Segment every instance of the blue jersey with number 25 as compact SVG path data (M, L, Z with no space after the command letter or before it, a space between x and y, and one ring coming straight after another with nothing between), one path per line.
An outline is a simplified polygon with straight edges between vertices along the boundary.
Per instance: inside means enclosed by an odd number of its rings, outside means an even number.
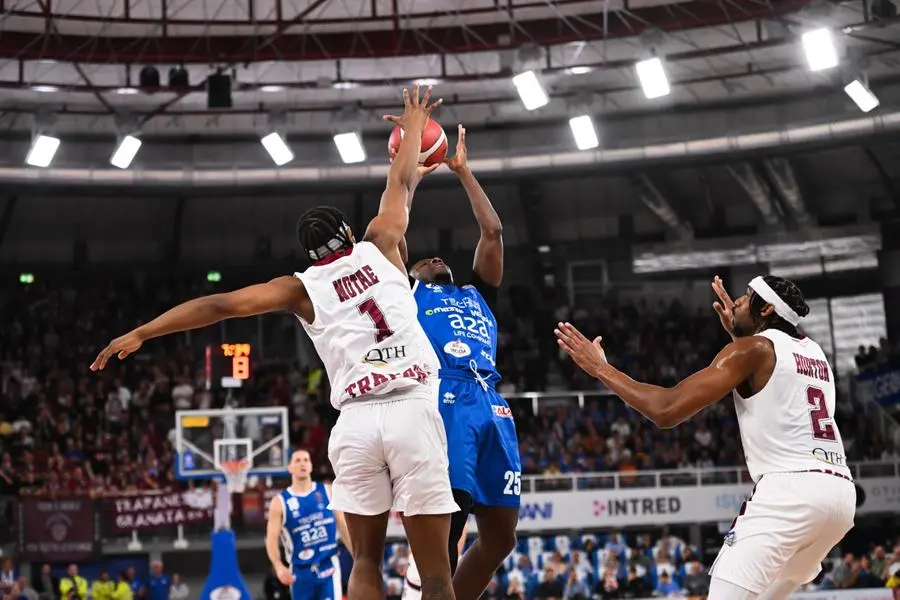
M468 285L461 287L454 284L421 283L416 281L413 291L418 307L418 315L420 323L438 355L441 369L453 371L476 372L486 380L499 380L500 376L496 369L497 322L486 301L475 287Z

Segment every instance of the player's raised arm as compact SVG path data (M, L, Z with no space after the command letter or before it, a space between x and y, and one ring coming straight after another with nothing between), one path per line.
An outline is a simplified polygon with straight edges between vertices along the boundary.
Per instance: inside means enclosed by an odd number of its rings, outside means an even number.
M766 339L756 336L740 338L725 346L708 367L688 377L672 388L666 388L636 381L608 364L599 336L593 343L569 323L559 323L555 332L559 344L585 372L601 381L627 404L648 418L661 428L671 428L688 419L704 408L715 403L758 371L772 356L771 344Z
M458 127L458 137L455 156L447 160L448 167L457 174L466 192L475 217L480 229L480 237L475 252L473 271L482 281L494 287L500 287L503 275L503 254L502 225L499 217L485 192L468 166L467 157L466 131L461 123Z
M172 333L200 328L231 318L250 316L279 311L293 312L312 322L314 314L308 295L299 279L291 276L283 276L262 284L253 285L230 292L200 297L178 305L149 322L110 342L99 354L90 367L91 371L102 370L113 356L123 359L138 350L144 341Z
M280 496L276 496L271 500L269 505L265 544L267 555L278 579L282 584L290 586L293 581L293 575L284 563L281 556L280 549L280 536L284 520L284 509L283 502Z
M399 252L398 246L408 227L409 211L407 204L410 190L416 183L418 159L424 127L432 110L441 104L441 99L429 105L431 88L427 89L423 97L419 99L419 85L414 88L412 97L405 88L403 94L405 108L403 116L398 117L389 115L384 118L403 128L404 135L395 158L389 170L386 187L382 196L378 214L370 223L365 235L364 239L375 244L388 259L404 273L405 268Z

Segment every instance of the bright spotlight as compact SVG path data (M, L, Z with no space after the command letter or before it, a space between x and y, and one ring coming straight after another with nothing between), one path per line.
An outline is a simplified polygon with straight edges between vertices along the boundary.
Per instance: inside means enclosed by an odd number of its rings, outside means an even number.
M110 164L120 169L126 169L130 166L142 144L141 140L131 135L127 135L121 139L110 159Z
M366 152L357 133L353 132L334 135L333 139L341 158L344 163L349 164L364 162L366 159Z
M548 104L549 100L548 96L543 88L534 71L529 70L513 77L512 81L517 90L525 108L529 111L535 110Z
M646 98L653 99L665 96L670 93L670 87L661 59L657 57L641 61L636 64L636 70Z
M583 115L570 118L569 123L576 145L579 150L586 150L596 148L599 144L598 139L593 121L590 115Z
M35 167L48 167L51 163L61 143L59 138L46 135L38 135L34 140L30 149L26 157L26 164Z
M272 159L276 166L282 166L290 162L294 159L294 154L287 145L285 141L276 131L261 138L261 142L264 147Z
M880 101L861 80L856 79L844 87L845 93L853 100L860 110L867 113L879 106Z
M825 70L837 66L839 61L836 48L830 30L824 28L806 32L802 36L802 42L806 55L810 70L815 71Z

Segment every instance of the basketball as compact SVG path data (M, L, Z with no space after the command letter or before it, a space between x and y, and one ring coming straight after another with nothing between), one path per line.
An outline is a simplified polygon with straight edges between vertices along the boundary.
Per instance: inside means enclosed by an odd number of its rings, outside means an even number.
M444 162L448 149L448 142L446 134L440 124L429 118L424 128L418 162L421 165L430 166ZM399 126L395 126L390 136L388 146L390 159L392 162L399 148L403 133Z

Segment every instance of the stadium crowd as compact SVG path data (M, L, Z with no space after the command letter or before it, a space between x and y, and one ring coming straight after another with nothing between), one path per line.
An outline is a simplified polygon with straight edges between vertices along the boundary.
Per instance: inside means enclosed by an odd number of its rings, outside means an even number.
M326 454L328 429L335 416L327 401L327 380L320 366L287 362L258 371L249 385L235 395L206 390L201 348L188 346L187 336L173 336L150 343L132 360L119 362L99 376L86 368L104 342L182 299L208 291L202 286L176 286L148 281L97 282L86 277L77 285L7 285L0 289L0 309L6 324L0 331L0 494L35 493L43 494L116 492L173 487L173 410L219 406L226 402L240 406L287 405L292 409L291 438L295 446L310 450L323 476L328 476ZM631 303L611 297L590 308L571 308L554 301L535 302L514 287L507 310L501 313L499 365L505 378L500 391L513 395L521 391L597 390L597 385L561 356L552 338L552 323L569 319L588 332L603 331L612 359L637 377L667 386L708 362L724 340L714 316L672 304ZM516 416L525 473L550 475L573 472L731 466L743 464L732 403L723 401L677 429L660 431L612 397L589 396L582 411L572 399L542 402L535 413L530 400L510 401ZM849 459L895 459L895 450L886 447L860 409L847 398L840 399L838 415Z

